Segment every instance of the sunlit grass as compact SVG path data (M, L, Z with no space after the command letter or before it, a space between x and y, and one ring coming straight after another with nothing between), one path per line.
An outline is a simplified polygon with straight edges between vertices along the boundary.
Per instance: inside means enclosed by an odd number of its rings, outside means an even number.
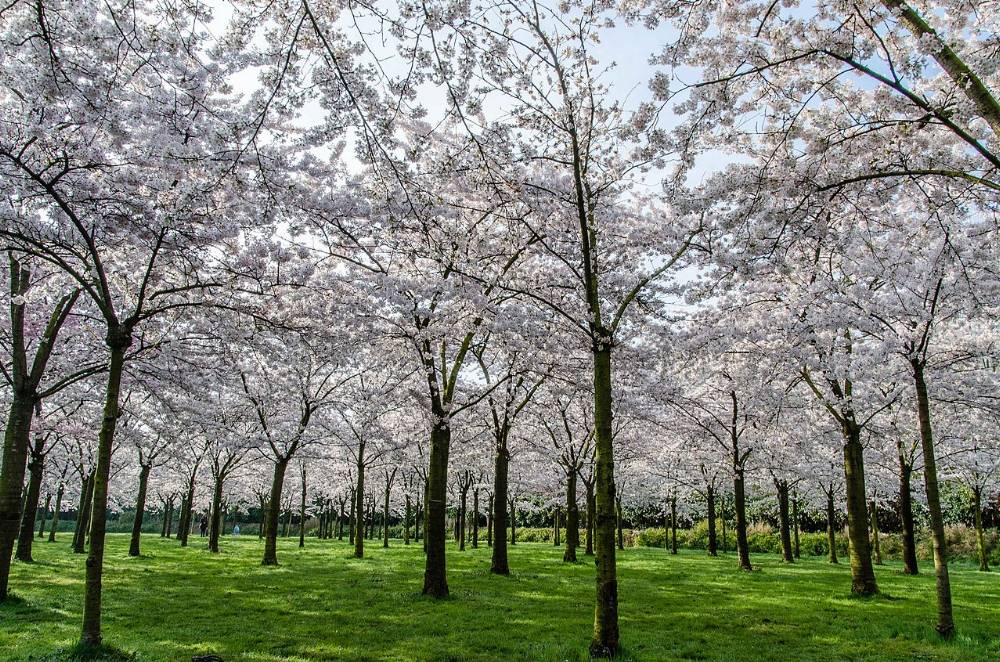
M423 558L419 545L370 546L365 559L352 559L346 542L308 540L303 551L292 538L279 541L279 568L258 565L262 547L255 538L223 539L221 555L210 555L199 537L189 549L151 535L143 540L144 557L127 558L127 536L110 535L105 568L104 633L107 642L144 660L189 661L192 655L214 653L226 661L367 660L584 660L593 618L594 574L591 559L582 555L578 565L563 564L560 549L544 544L520 544L510 549L511 578L489 575L489 548L448 553L451 599L439 601L421 597ZM759 572L740 573L731 554L714 560L694 551L673 557L659 549L638 548L619 552L621 625L625 660L876 660L899 659L983 660L1000 658L1000 573L980 573L970 566L955 566L952 574L958 637L943 643L934 632L934 583L929 564L920 577L907 577L893 563L878 569L878 580L887 597L866 600L851 597L848 566L830 566L816 557L786 567L775 557L755 556ZM78 638L82 601L84 556L71 554L67 540L52 544L38 542L35 564L14 563L11 585L21 600L0 607L0 660L45 660L57 650L69 650Z

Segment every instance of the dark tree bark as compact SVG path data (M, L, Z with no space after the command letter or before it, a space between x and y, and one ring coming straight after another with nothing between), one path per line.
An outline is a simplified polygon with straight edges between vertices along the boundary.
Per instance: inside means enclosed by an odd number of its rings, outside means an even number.
M673 494L670 499L671 519L671 554L675 556L678 552L677 535L678 522L677 503L677 498L676 494Z
M510 456L505 444L499 445L496 449L494 469L494 491L492 501L492 552L490 573L509 576L508 553L506 537L507 521L506 507L508 488L508 468Z
M585 555L590 556L594 556L594 533L596 508L593 479L590 481L585 481L586 503L586 511L587 525L585 533L586 538L585 543Z
M777 491L779 510L779 521L780 537L782 549L782 560L786 563L794 563L790 532L789 503L789 486L787 480L774 478L774 481Z
M119 399L125 360L125 352L132 342L130 327L109 326L106 340L110 353L110 358L103 416L98 442L91 513L89 554L86 563L86 577L84 589L83 621L80 641L84 646L95 647L102 643L101 620L103 567L109 482L112 452L117 421L120 414Z
M359 518L363 518L365 513L364 494L365 466L361 458L363 458L364 447L362 443L359 452L359 460L356 466L357 472L357 481L355 487L355 493L356 503L355 512L358 513ZM363 558L364 554L365 523L361 521L359 529L355 532L354 549L354 558Z
M877 504L874 499L870 501L869 509L873 544L874 558L875 565L883 565L880 544L880 534L877 511Z
M576 498L577 478L575 466L570 466L567 471L566 480L566 510L567 514L566 523L566 544L563 558L564 562L577 562L576 549L579 545L579 512Z
M473 490L473 509L472 532L472 546L474 549L478 548L479 532L479 489L478 487Z
M55 504L54 504L52 521L50 528L48 540L50 542L55 542L61 513L61 509L64 492L64 484L61 480L57 488Z
M904 570L904 574L914 575L918 574L918 568L916 556L915 526L912 502L911 482L912 472L912 466L903 455L901 443L897 443L898 448L899 474L900 485L899 490L898 508L902 529L902 551Z
M276 553L276 545L281 506L281 500L283 489L283 483L289 459L283 458L276 461L265 519L265 547L261 565L278 565Z
M827 527L828 549L828 562L832 564L838 564L836 536L836 515L833 491L833 487L831 484L829 490L825 490L827 498Z
M561 545L560 528L561 509L558 505L553 512L553 531L554 529L553 542L554 546L557 547Z
M224 472L217 472L214 482L211 510L211 516L209 524L209 549L211 553L219 553L219 539L223 525L222 518L222 499L225 476Z
M595 493L596 515L595 541L596 563L596 597L594 631L589 649L592 656L610 656L615 654L619 647L618 593L615 542L616 508L616 487L614 475L612 387L611 370L611 345L597 339L592 350L594 370L595 473ZM594 328L595 339L610 338L611 334L605 328ZM591 307L599 311L595 290Z
M76 529L74 534L73 547L73 552L81 554L85 553L85 547L87 532L89 525L93 492L93 469L85 479L82 488L79 507L77 512Z
M303 549L305 542L306 516L306 490L307 488L305 463L302 464L301 487L300 514L299 537L299 547Z
M716 530L716 516L715 493L713 486L709 483L706 492L708 530L708 546L707 553L712 556L718 556Z
M846 420L843 424L843 433L845 438L844 457L847 512L848 518L849 552L852 574L852 593L864 596L873 595L879 592L872 563L870 543L868 536L868 517L863 455L863 449L860 439L860 427Z
M40 526L38 534L39 540L44 538L48 514L51 506L52 495L51 492L47 492L44 506L41 511L41 515Z
M982 494L982 486L973 486L974 508L974 523L977 540L977 546L979 562L979 570L985 572L989 572L989 568L982 518L982 506L981 502Z
M436 422L431 431L429 466L427 476L428 494L426 500L426 548L424 582L422 594L438 598L448 597L449 593L446 572L446 517L448 461L450 449L451 429L448 417L438 398L432 398L432 413ZM429 375L429 379L436 381L434 375ZM432 391L437 392L436 383Z
M794 556L796 559L800 558L800 527L797 495L793 492L791 499L791 512L793 535L793 542Z
M38 436L31 450L28 471L29 477L18 536L15 557L22 562L33 562L32 550L35 522L38 510L38 505L44 465L44 437Z
M135 515L130 542L129 556L140 556L140 540L146 500L149 475L152 467L150 463L141 466Z
M405 496L405 504L403 528L404 541L404 545L410 545L410 536L411 506L411 498L409 493L407 492Z

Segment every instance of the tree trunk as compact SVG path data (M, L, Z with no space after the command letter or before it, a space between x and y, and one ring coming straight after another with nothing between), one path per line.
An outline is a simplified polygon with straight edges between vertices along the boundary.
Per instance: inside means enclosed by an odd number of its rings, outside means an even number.
M178 529L178 537L182 547L186 547L192 526L193 506L193 501L195 494L195 486L196 472L193 472L189 478L188 491L187 495L183 503L181 522Z
M173 496L168 501L168 507L166 517L166 538L170 538L172 533L173 517L174 513Z
M874 555L874 563L877 565L883 565L881 554L879 529L877 513L877 505L875 500L871 500L869 507Z
M677 507L677 499L676 495L672 495L670 500L671 514L671 554L675 556L678 552L677 537L677 526L678 522Z
M473 512L472 535L472 546L474 549L478 548L479 528L479 489L475 489L473 492Z
M146 499L149 474L152 468L151 464L142 466L140 471L138 492L136 504L136 508L130 543L129 556L140 556L140 539Z
M41 518L38 535L39 540L44 538L47 521L48 513L51 506L52 495L51 492L47 492L46 497L45 504L41 511Z
M119 397L125 359L125 349L132 343L129 335L124 329L112 328L107 331L110 356L104 411L98 444L91 511L89 554L86 561L86 571L81 642L84 646L95 647L102 644L101 621L103 568L108 497L108 486L117 420L119 416Z
M564 562L577 562L576 548L579 546L579 512L576 500L576 473L575 468L570 467L567 473L567 479L566 496L567 502L566 535L566 545L563 558Z
M388 482L384 493L383 510L383 548L389 548L389 513L390 491L390 486Z
M828 562L832 564L838 564L836 540L836 516L832 485L830 489L827 493L827 525L828 551Z
M403 528L404 541L404 545L410 545L410 523L412 511L411 510L411 498L408 492L405 496L405 504Z
M209 533L209 549L211 553L219 553L219 541L221 530L223 526L222 519L222 499L224 483L224 474L220 471L214 482Z
M716 530L716 519L715 492L713 486L708 484L706 493L708 530L708 548L707 553L712 556L718 556Z
M750 560L747 527L745 487L744 468L737 463L734 467L734 497L736 540L740 568L745 571L752 571L753 567Z
M555 547L561 546L560 528L561 508L557 506L553 512L553 543Z
M797 495L793 492L791 499L791 511L793 538L793 543L794 557L799 560L801 551L800 544L800 527Z
M516 504L514 499L510 499L510 545L516 545Z
M450 448L451 428L446 418L442 421L437 423L432 427L429 466L427 479L428 495L425 501L426 517L426 552L423 594L438 598L446 597L449 593L446 574L446 515L448 460Z
M60 518L62 500L64 493L64 485L61 480L57 489L56 498L53 510L52 522L51 522L48 540L50 542L55 542Z
M596 517L595 521L596 591L594 630L589 650L591 655L597 657L611 656L617 653L619 646L618 595L615 541L616 509L616 488L614 476L612 405L611 354L610 346L601 343L593 348L594 373L595 473L595 495Z
M349 522L349 545L353 547L355 544L355 538L358 534L357 521L357 495L356 488L350 489L350 498L349 503L350 507Z
M488 496L488 507L486 515L486 520L487 542L488 547L492 548L493 544L493 504L494 502L492 494Z
M467 497L467 492L468 488L463 485L460 489L460 506L457 514L456 525L460 551L465 551L466 521Z
M789 515L789 488L787 480L781 480L775 479L775 485L777 489L779 512L779 521L780 537L782 549L782 560L786 563L794 563L791 543Z
M77 525L74 537L73 546L74 553L85 554L87 534L90 524L92 510L94 479L94 470L91 470L84 482L80 505L77 516Z
M276 545L281 506L281 500L283 489L283 483L289 459L281 459L276 461L265 521L266 534L265 539L265 548L262 560L262 565L278 565L276 554Z
M15 558L23 562L32 562L32 546L43 472L44 462L44 455L36 451L32 451L28 467L29 480L22 513ZM36 444L40 443L36 438Z
M727 523L725 505L725 497L723 496L720 500L720 509L721 531L721 550L724 555L727 551Z
M357 462L357 481L355 487L355 491L356 505L355 510L358 515L359 519L363 520L365 510L364 499L364 490L365 468L363 461ZM355 542L354 558L363 558L364 554L365 523L362 521L355 533ZM359 453L363 453L363 447L361 447Z
M590 556L594 556L594 539L595 511L596 511L593 481L585 484L586 490L586 512L587 522L585 548L585 555Z
M915 527L912 503L911 483L912 467L900 452L898 456L900 472L899 477L900 481L898 507L900 520L902 525L902 550L904 569L904 574L914 575L918 574L918 568L916 556Z
M492 499L492 551L490 572L494 574L509 575L508 554L506 538L507 521L506 505L507 499L509 454L505 444L500 444L496 451L494 478L494 491Z
M852 593L864 596L873 595L878 592L877 584L872 563L868 531L868 518L863 456L863 448L860 441L860 430L856 425L845 426L844 433L846 441L844 448L845 481L848 524L849 547L852 575Z
M10 406L5 430L2 465L0 463L0 602L7 600L11 559L22 513L22 493L26 463L30 441L30 431L34 409L34 400L14 391Z
M990 570L988 563L984 534L982 518L982 508L981 504L982 488L977 486L973 488L974 506L974 524L976 532L979 563L979 570L985 572Z
M305 541L306 517L306 492L307 488L305 464L303 463L302 467L301 486L300 514L299 537L299 547L303 549Z

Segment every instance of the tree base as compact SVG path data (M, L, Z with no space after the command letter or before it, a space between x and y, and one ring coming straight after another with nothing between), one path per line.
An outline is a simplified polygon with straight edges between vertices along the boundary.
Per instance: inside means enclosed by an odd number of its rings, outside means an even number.
M619 647L616 645L607 644L597 641L592 641L589 647L589 654L591 658L610 658L615 656L619 651Z
M134 662L137 654L127 652L106 644L91 645L81 642L70 648L57 651L51 659L68 662Z

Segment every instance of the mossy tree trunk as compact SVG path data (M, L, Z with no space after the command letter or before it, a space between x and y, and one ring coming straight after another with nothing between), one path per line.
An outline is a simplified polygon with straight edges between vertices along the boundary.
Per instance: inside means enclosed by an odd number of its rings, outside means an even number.
M782 550L782 560L786 563L794 563L790 532L789 503L789 485L787 479L782 479L774 478L774 483L777 491L779 511L779 527Z
M73 552L80 554L85 553L86 539L90 520L93 495L94 477L94 470L92 469L87 475L83 483L77 515L76 526L73 543Z
M281 509L281 500L283 489L283 484L289 460L285 457L280 457L275 463L270 493L265 515L265 536L264 540L265 546L261 565L278 565L276 553L277 536Z
M509 576L508 554L506 537L507 521L506 507L508 488L508 467L510 458L506 443L497 443L494 467L494 485L492 519L493 528L491 562L490 573Z
M845 438L844 453L845 480L849 544L849 552L852 574L852 592L858 595L867 596L876 594L878 589L871 557L871 548L868 535L868 513L864 471L863 448L860 439L860 428L850 420L843 419L843 433Z
M472 546L474 549L478 548L479 534L479 494L480 490L478 487L473 490L473 507L472 530Z

